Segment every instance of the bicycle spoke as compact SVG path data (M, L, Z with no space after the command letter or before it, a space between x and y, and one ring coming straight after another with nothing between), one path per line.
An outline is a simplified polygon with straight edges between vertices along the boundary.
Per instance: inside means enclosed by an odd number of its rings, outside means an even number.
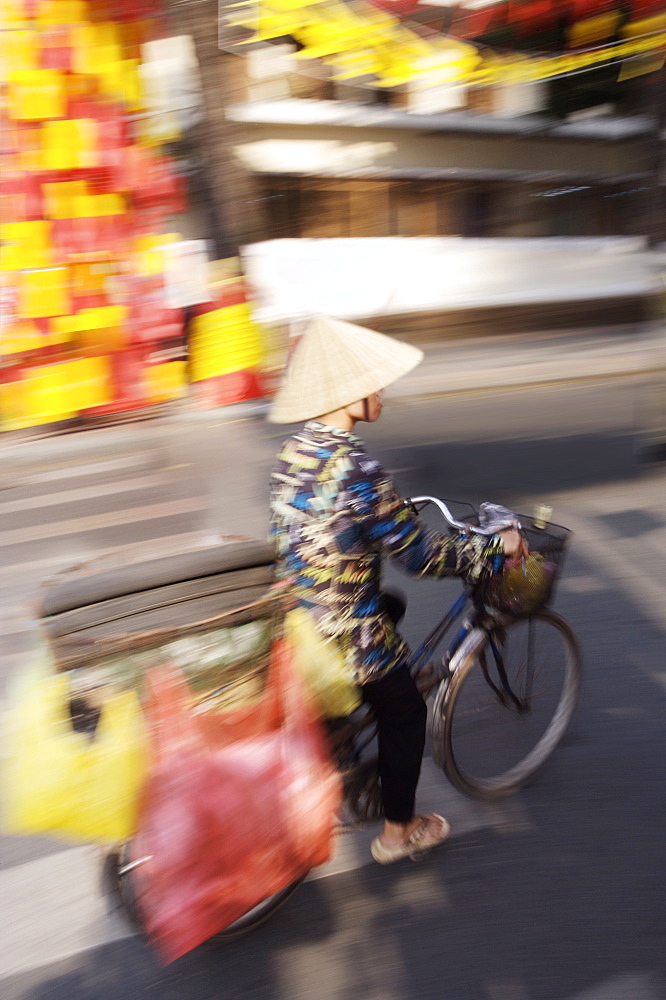
M535 658L536 628L536 624L531 618L528 622L527 647L527 651L526 656L527 660L526 667L526 700L529 700L533 676Z
M456 785L466 792L484 797L494 797L514 788L540 766L560 740L569 722L577 699L580 667L575 637L564 620L551 612L543 611L528 619L509 622L497 643L479 631L455 664L451 684L438 692L433 719L433 755Z

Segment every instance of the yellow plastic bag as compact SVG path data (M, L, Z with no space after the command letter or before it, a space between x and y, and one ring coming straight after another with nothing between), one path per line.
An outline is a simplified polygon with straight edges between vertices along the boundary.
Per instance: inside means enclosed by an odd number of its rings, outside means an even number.
M312 618L305 609L297 608L287 613L285 624L286 635L292 650L296 672L309 689L317 704L320 714L327 719L350 715L362 702L360 690L354 679L352 671L336 638L326 636L317 630Z
M94 738L73 730L69 713L69 687L67 675L50 673L41 665L17 678L7 714L7 754L3 764L5 796L4 824L6 832L14 834L46 833L64 837L69 840L108 844L129 839L135 831L139 796L147 769L147 750L142 714L137 695L132 690L110 694L104 702Z

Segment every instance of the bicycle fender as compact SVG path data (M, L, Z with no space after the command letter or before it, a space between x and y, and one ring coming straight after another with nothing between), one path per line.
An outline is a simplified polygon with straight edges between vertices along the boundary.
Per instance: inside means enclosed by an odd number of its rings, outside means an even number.
M472 652L480 640L484 638L487 634L485 630L479 627L474 627L468 634L462 642L454 654L449 663L449 672L453 675L456 671Z

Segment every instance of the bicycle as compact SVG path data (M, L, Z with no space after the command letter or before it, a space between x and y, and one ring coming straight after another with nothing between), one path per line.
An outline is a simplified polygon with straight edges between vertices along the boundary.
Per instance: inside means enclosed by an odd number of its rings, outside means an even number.
M567 621L547 607L569 539L569 530L531 517L516 515L533 557L539 561L535 578L511 592L493 585L502 575L465 588L413 654L410 669L425 699L434 695L429 725L433 759L457 790L488 802L515 793L546 763L566 733L578 701L581 684L581 656L575 633ZM331 744L343 781L345 803L351 819L341 830L382 819L382 804L376 758L368 753L377 731L371 711L362 707L349 718L328 722ZM214 940L231 940L261 924L296 891L305 876L262 902L221 933ZM453 531L491 535L497 530L482 527L474 510L461 520L455 519L445 501L429 496L418 496L405 501L416 511L429 504L436 508ZM141 927L128 876L142 859L132 860L127 844L114 863L114 875L125 907ZM435 661L435 654L456 622L461 622L443 654Z
M468 585L416 650L409 667L425 698L435 692L429 725L433 759L454 786L466 794L490 802L518 791L545 763L563 738L574 714L581 687L581 657L578 641L568 621L546 607L558 572L545 585L541 578L533 595L535 606L512 607L485 582L475 588ZM532 552L549 558L558 571L570 533L564 527L541 524L536 517L517 516ZM348 780L354 813L361 819L380 819L378 789L371 788L367 774L361 782L352 772ZM475 523L475 511L463 522L454 518L445 502L435 497L421 496L405 501L416 509L434 504L451 528L466 533L492 534ZM347 732L343 771L353 771L360 761L358 736ZM437 664L431 660L456 621L463 621ZM513 754L508 740L518 735L519 742ZM362 731L371 721L366 718L356 724ZM489 750L487 763L481 757Z

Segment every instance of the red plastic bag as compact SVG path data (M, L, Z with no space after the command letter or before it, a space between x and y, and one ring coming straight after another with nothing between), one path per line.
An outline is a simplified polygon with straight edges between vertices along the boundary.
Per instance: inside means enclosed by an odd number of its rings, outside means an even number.
M174 960L227 927L247 911L330 857L333 828L341 799L340 780L332 762L323 731L292 672L287 645L281 641L274 645L267 683L262 700L250 711L244 708L214 715L193 715L186 681L174 667L160 667L150 672L147 718L152 730L152 763L133 851L134 858L148 858L133 874L134 888L146 931L167 963Z

